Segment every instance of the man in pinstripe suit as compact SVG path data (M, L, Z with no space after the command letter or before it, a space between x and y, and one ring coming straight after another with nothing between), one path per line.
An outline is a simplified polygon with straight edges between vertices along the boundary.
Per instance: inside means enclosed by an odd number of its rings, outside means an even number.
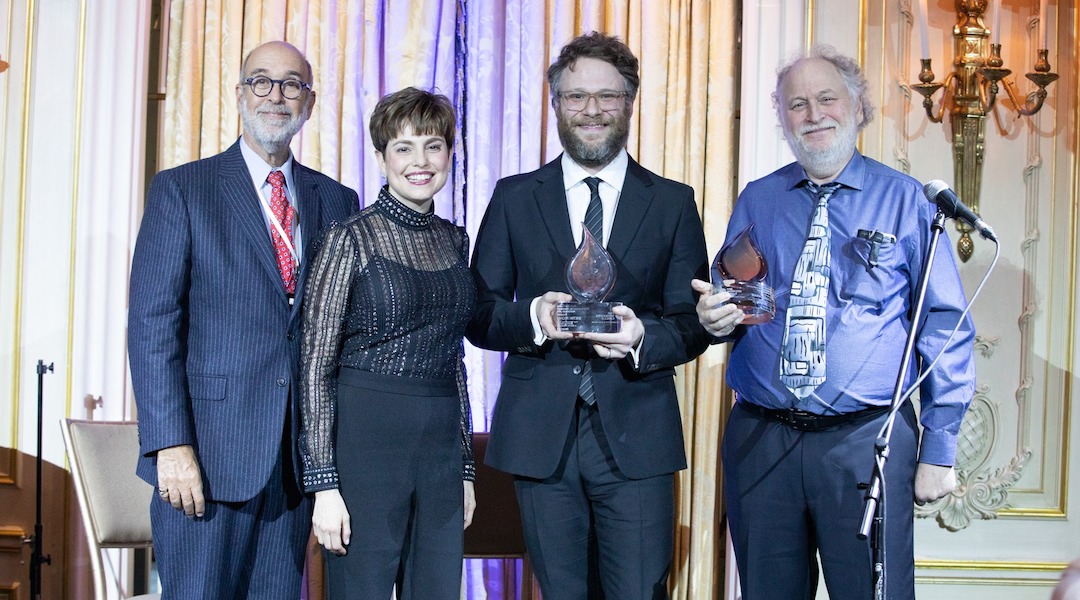
M236 93L244 135L222 154L158 173L151 185L132 263L129 309L129 359L139 419L141 451L137 474L160 490L150 506L155 548L165 598L298 598L312 508L297 486L294 453L297 412L295 407L303 260L322 230L331 222L345 218L358 208L357 193L294 161L288 144L309 116L315 101L310 65L296 47L273 41L254 49L244 61Z

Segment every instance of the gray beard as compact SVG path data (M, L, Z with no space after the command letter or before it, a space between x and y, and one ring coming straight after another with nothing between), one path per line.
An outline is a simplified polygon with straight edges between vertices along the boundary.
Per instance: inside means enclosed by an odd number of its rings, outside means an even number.
M302 127L308 117L306 107L302 110L300 115L292 115L291 120L281 127L270 126L263 122L257 113L248 109L246 98L240 104L240 113L244 131L250 134L255 141L269 154L280 154L287 148L291 140Z
M823 150L813 150L804 146L795 134L784 130L785 137L797 161L811 177L822 179L836 175L843 169L851 158L855 150L858 133L858 128L851 122L840 126L837 131L837 135L832 145Z
M573 125L570 119L557 118L557 127L560 140L564 150L577 164L587 167L596 168L602 168L611 162L627 144L629 132L629 118L617 117L609 123L610 130L608 136L600 142L592 144L583 141L575 134Z

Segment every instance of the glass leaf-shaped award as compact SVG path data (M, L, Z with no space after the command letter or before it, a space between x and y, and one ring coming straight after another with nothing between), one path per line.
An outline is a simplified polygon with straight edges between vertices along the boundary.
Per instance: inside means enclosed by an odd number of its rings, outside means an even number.
M713 265L714 293L722 290L731 293L731 302L737 305L745 315L743 324L749 325L764 323L770 320L775 313L774 290L763 281L768 272L768 263L755 244L751 235L755 224L750 224L731 239L727 241L718 253Z
M751 233L755 224L750 224L736 235L730 242L725 244L718 254L716 264L718 270L723 279L733 279L743 281L749 281L762 280L767 275L768 269L767 262L754 243Z
M565 269L565 277L568 290L575 299L573 302L560 302L556 308L557 323L560 331L580 333L613 333L621 330L621 321L611 310L617 303L602 301L615 285L616 273L615 263L604 247L595 239L588 228L583 226L582 241L575 254L568 262Z
M583 239L575 254L567 263L565 275L567 285L570 292L578 302L602 301L614 286L616 276L614 263L604 247L595 239L587 227L583 227Z

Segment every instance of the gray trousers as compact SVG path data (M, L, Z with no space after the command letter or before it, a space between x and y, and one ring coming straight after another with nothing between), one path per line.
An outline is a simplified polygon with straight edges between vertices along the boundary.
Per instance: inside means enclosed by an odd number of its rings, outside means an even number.
M744 600L764 600L813 598L817 582L817 566L815 554L819 555L830 597L836 600L858 600L872 597L872 559L869 541L856 538L864 511L865 491L857 486L868 481L873 471L874 443L887 412L821 431L803 432L743 409L737 402L727 425L722 444L724 491L733 545L736 555ZM885 480L886 525L885 530L887 599L900 600L914 599L913 516L914 482L919 432L913 408L908 401L898 413L890 445Z

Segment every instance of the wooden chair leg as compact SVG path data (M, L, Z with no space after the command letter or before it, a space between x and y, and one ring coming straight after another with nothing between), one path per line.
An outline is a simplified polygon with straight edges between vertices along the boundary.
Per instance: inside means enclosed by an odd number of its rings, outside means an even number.
M307 600L325 600L326 596L325 577L325 567L322 549L314 535L312 533L307 548L306 565L305 569Z
M521 585L520 600L542 600L541 594L534 576L530 561L527 554L522 559L522 580Z

